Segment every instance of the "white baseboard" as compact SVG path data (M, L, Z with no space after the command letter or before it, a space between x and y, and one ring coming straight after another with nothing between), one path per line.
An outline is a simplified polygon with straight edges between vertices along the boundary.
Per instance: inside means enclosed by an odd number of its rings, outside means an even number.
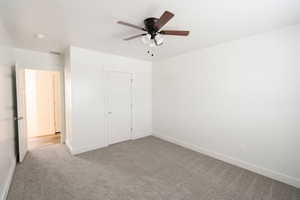
M268 169L240 160L220 153L210 151L210 150L205 149L193 144L182 141L166 135L154 133L153 136L157 137L163 140L169 141L170 142L184 147L195 151L212 157L223 161L231 164L248 170L262 175L287 184L300 188L300 180L296 178Z
M133 140L145 137L152 135L150 132L148 133L144 134L146 133L138 134L134 134L132 138Z
M102 148L109 146L110 145L97 144L99 145L88 146L76 148L72 147L72 146L68 140L67 139L65 143L72 155L75 155L90 151ZM145 137L152 135L149 131L148 133L144 134L138 134L132 137L132 141L133 140Z
M71 147L67 147L70 149L72 155L75 155L90 151L102 148L107 146L108 145L99 144L97 145L86 146L84 147L74 148L70 146Z
M72 154L73 154L72 151L73 153L72 147L69 140L67 140L66 139L65 144L70 152Z
M14 160L11 167L10 168L10 169L7 176L6 180L4 184L3 191L0 191L0 200L6 200L7 198L11 183L12 183L13 178L16 166L16 160Z

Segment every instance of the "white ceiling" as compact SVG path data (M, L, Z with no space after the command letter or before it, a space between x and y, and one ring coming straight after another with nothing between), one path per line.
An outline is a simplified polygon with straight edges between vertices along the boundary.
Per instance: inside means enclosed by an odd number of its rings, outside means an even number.
M236 39L289 25L300 23L300 0L294 0L104 0L9 0L0 0L0 14L6 27L15 41L15 45L20 48L25 48L42 51L61 51L70 45L126 56L149 60L165 58L196 49L205 47L222 42ZM116 24L116 21L121 20L142 26L145 18L153 16L158 17L167 9L176 15L164 28L169 29L182 29L192 31L188 37L165 36L165 45L154 49L155 57L151 58L146 54L147 47L138 39L130 41L121 41L125 37L140 33L140 31L131 28ZM39 40L34 37L35 33L42 33L46 35L45 39Z

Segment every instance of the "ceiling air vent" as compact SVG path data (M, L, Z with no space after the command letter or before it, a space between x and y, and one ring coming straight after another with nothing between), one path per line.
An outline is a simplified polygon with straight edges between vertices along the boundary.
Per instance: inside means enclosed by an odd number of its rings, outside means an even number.
M57 55L61 55L61 53L59 52L53 51L48 52L51 54Z

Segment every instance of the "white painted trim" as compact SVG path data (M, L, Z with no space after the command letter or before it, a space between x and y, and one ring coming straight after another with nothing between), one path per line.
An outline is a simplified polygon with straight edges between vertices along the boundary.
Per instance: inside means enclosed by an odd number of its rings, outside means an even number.
M1 191L0 200L6 200L7 198L11 183L12 183L13 178L16 166L16 160L14 160L11 167L10 168L8 175L4 184L3 191Z
M226 155L208 150L193 144L185 142L163 134L160 134L154 133L153 136L157 137L163 140L176 144L195 151L212 157L223 161L231 164L248 170L276 180L279 181L283 182L290 185L300 188L300 180L296 178L265 168L246 162Z
M151 132L147 132L138 134L135 132L133 134L132 140L134 140L142 138L149 136L153 135L152 134Z
M75 155L90 151L103 148L107 147L110 145L105 145L101 144L97 145L89 146L77 148L74 149L70 144L69 141L66 141L66 145L69 150L73 156L74 155ZM140 134L135 137L131 138L131 140L133 140L149 136L152 134L148 132L149 133L144 134ZM127 141L129 141L128 139Z
M73 151L72 146L71 145L68 139L67 141L66 139L65 144L72 155L73 153L72 154Z
M102 148L107 147L107 145L99 144L98 145L88 146L78 148L74 148L70 147L72 148L69 147L70 150L72 155L75 155L90 151Z

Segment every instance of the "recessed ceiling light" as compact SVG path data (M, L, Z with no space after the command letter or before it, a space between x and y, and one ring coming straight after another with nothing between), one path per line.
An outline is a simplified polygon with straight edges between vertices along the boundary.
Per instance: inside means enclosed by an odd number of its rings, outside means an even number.
M38 39L42 39L45 38L45 35L40 33L39 33L34 36Z

